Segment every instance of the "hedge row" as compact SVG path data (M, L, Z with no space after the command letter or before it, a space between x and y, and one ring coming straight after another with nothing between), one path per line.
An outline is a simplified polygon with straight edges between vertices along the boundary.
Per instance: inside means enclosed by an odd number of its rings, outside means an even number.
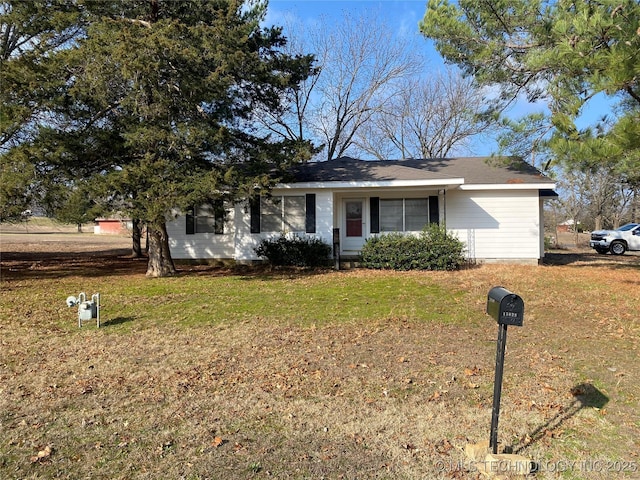
M332 247L320 239L313 237L302 237L297 235L291 236L282 235L274 239L264 239L254 250L259 257L266 258L271 265L278 266L317 267L328 265L330 256L332 251Z
M373 269L418 270L457 270L465 263L464 244L453 235L447 232L446 229L435 224L430 224L418 236L399 233L390 233L372 237L366 241L361 252L361 258L362 266Z

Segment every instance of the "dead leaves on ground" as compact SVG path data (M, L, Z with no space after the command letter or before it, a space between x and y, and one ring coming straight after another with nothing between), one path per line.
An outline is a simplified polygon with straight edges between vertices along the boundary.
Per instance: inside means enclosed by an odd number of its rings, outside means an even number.
M42 463L48 461L54 452L53 445L46 445L43 449L38 451L37 455L31 457L30 460L31 464L38 463Z

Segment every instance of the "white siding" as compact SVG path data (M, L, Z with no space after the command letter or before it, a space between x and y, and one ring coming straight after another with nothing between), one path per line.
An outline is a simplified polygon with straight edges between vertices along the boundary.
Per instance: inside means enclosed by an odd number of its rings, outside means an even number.
M461 191L447 191L446 198L446 228L454 232L466 245L469 258L480 260L536 260L542 257L541 243L540 204L538 190L475 191L471 190Z
M447 229L455 233L466 245L469 258L481 261L536 261L543 256L543 241L542 208L538 190L522 190L450 190L443 196L439 197L441 220L446 222ZM250 234L250 212L246 202L235 206L228 216L223 235L208 233L186 235L186 218L181 215L166 224L172 256L176 259L233 259L240 262L258 260L254 250L263 238L277 237L279 233ZM303 195L309 193L316 193L316 234L309 234L320 238L331 245L334 227L340 226L341 218L340 211L341 199L348 195L325 190L308 190L291 188L275 189L273 195ZM375 194L384 197L379 191L361 192L363 199Z
M320 238L329 245L332 245L333 239L333 231L334 225L333 221L334 201L334 197L333 192L325 190L320 190L322 191L310 192L307 193L316 193L316 236Z
M259 258L255 253L254 248L258 246L262 239L279 237L281 233L270 232L255 234L251 234L250 229L250 215L248 207L243 205L237 213L234 258L238 261L248 261L259 260ZM308 190L284 189L275 189L271 192L274 196L283 195L302 195L316 193L316 234L310 234L301 233L298 235L303 235L314 236L320 238L330 245L332 244L332 233L333 197L332 193L325 190L312 191Z
M180 215L174 220L166 224L172 258L177 259L229 259L233 258L234 246L234 220L237 215L237 207L229 212L224 227L224 234L202 233L186 234L186 216Z
M281 233L270 233L251 234L250 229L250 213L248 203L244 202L236 205L228 215L223 234L205 233L186 234L186 216L178 215L176 219L167 223L167 230L172 257L176 259L235 259L237 262L259 260L254 250L263 238L276 237ZM333 193L326 191L315 191L286 189L272 191L273 195L304 195L308 193L316 193L316 233L303 235L311 235L321 238L331 246L332 240L333 218Z

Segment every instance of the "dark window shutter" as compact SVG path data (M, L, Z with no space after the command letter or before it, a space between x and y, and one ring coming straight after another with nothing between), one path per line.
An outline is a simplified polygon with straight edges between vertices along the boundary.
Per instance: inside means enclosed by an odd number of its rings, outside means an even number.
M306 194L305 217L305 225L306 233L316 233L316 194Z
M224 207L223 199L217 199L214 203L214 234L224 234L224 226L226 214Z
M190 235L195 233L195 217L194 215L195 211L195 207L191 207L188 211L187 209L186 218L186 235Z
M250 233L254 234L256 233L260 233L260 198L259 196L249 200L250 216Z
M439 224L439 205L438 196L429 196L429 223Z
M370 197L370 233L380 233L380 224L379 211L380 201L379 197Z

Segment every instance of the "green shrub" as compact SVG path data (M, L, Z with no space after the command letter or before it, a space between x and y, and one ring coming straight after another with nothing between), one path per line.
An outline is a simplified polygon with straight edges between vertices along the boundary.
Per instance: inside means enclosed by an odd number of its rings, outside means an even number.
M361 252L361 262L364 267L374 269L415 270L454 270L459 268L465 263L464 250L464 244L453 235L447 232L445 228L432 223L424 229L418 236L399 233L392 233L380 235L367 240Z
M544 240L544 247L545 251L547 251L551 249L557 248L557 244L556 240L554 236L549 236L545 235Z
M266 258L271 265L278 266L316 267L327 265L332 251L332 247L319 238L294 235L289 237L283 234L279 237L274 239L263 239L260 243L254 250L257 255L262 258Z

